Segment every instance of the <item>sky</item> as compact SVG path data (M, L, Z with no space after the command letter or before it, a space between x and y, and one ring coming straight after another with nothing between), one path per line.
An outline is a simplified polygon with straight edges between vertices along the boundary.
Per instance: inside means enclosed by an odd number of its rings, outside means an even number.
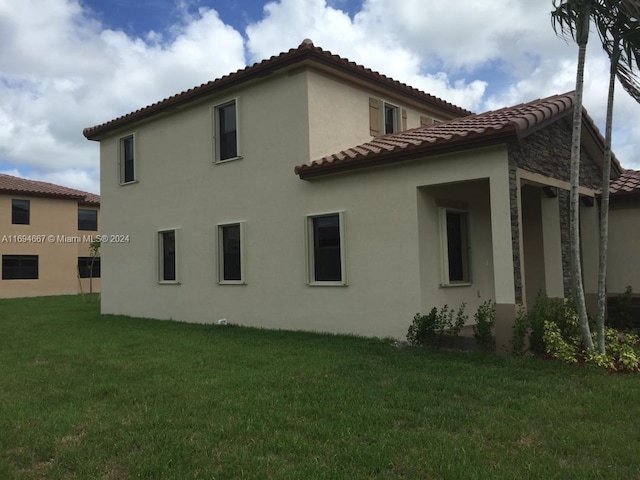
M0 0L0 172L99 193L99 144L83 138L83 128L100 124L297 46L308 37L315 45L455 104L478 113L574 90L577 45L555 35L550 22L551 0L273 0ZM640 169L640 106L618 86L615 104L613 150L624 167ZM584 106L604 133L608 79L608 61L593 31L587 55Z

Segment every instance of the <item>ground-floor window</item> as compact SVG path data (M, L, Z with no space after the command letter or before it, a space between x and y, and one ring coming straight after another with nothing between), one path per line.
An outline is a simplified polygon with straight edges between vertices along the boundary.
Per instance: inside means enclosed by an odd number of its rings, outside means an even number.
M78 257L78 270L80 278L100 278L101 274L100 257ZM92 259L93 261L93 267L92 264Z
M443 275L442 284L449 285L470 283L469 240L468 215L468 211L457 210L445 208L440 208L441 239L443 266L442 271Z
M177 268L176 247L177 243L176 238L176 230L159 231L158 238L159 267L158 269L160 282L177 282Z
M329 213L331 214L313 215L308 217L307 233L309 249L308 253L309 273L309 284L325 284L346 285L343 213Z
M245 282L244 273L244 223L229 223L231 224L218 225L218 279L220 283L231 283L236 284Z
M36 255L2 255L2 280L27 279L39 279L39 257Z

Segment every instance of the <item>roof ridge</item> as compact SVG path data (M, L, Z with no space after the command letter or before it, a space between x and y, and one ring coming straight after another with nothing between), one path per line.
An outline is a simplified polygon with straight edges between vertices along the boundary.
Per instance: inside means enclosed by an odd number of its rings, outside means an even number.
M91 140L96 140L98 135L120 127L125 126L179 105L185 104L234 84L250 80L271 69L275 70L290 64L295 64L308 57L332 66L337 69L342 68L350 70L354 74L365 75L369 80L384 82L386 87L396 88L404 91L409 94L421 97L423 101L433 102L453 113L460 114L472 114L472 112L447 101L347 59L315 45L308 37L297 47L254 63L250 65L207 82L175 94L104 123L85 128L82 135Z

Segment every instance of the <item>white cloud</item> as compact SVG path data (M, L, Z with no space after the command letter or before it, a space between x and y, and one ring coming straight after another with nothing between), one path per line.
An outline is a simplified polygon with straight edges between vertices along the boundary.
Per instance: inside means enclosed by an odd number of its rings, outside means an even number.
M315 45L398 80L469 109L476 110L479 106L487 84L482 81L451 80L447 74L439 70L422 74L424 63L419 51L403 45L398 36L402 26L392 23L380 26L369 10L371 2L366 2L363 11L357 14L353 20L343 11L328 5L325 0L282 0L265 4L263 19L247 27L248 49L252 59L256 61L298 46L303 39L311 38Z
M97 144L87 141L82 135L82 128L103 122L243 67L244 51L242 36L231 27L223 23L214 10L202 9L185 24L177 20L171 42L161 43L162 36L152 33L134 39L121 31L105 30L84 12L77 0L23 0L20 8L11 7L8 0L0 1L0 34L5 42L0 50L0 64L4 65L0 78L0 163L10 162L28 169L37 179L56 178L64 185L95 191L98 160Z

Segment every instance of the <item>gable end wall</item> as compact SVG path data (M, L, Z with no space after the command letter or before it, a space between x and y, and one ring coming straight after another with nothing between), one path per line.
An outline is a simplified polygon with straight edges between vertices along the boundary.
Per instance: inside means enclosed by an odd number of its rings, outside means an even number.
M569 120L563 119L530 135L519 141L511 142L508 146L512 232L512 237L514 261L514 277L517 301L522 303L521 260L519 237L516 173L518 168L566 182L570 182L571 134L571 124ZM560 213L563 268L563 279L565 296L570 296L571 282L569 228L569 190L559 190ZM583 147L581 151L580 185L592 189L600 189L601 181L601 169Z

